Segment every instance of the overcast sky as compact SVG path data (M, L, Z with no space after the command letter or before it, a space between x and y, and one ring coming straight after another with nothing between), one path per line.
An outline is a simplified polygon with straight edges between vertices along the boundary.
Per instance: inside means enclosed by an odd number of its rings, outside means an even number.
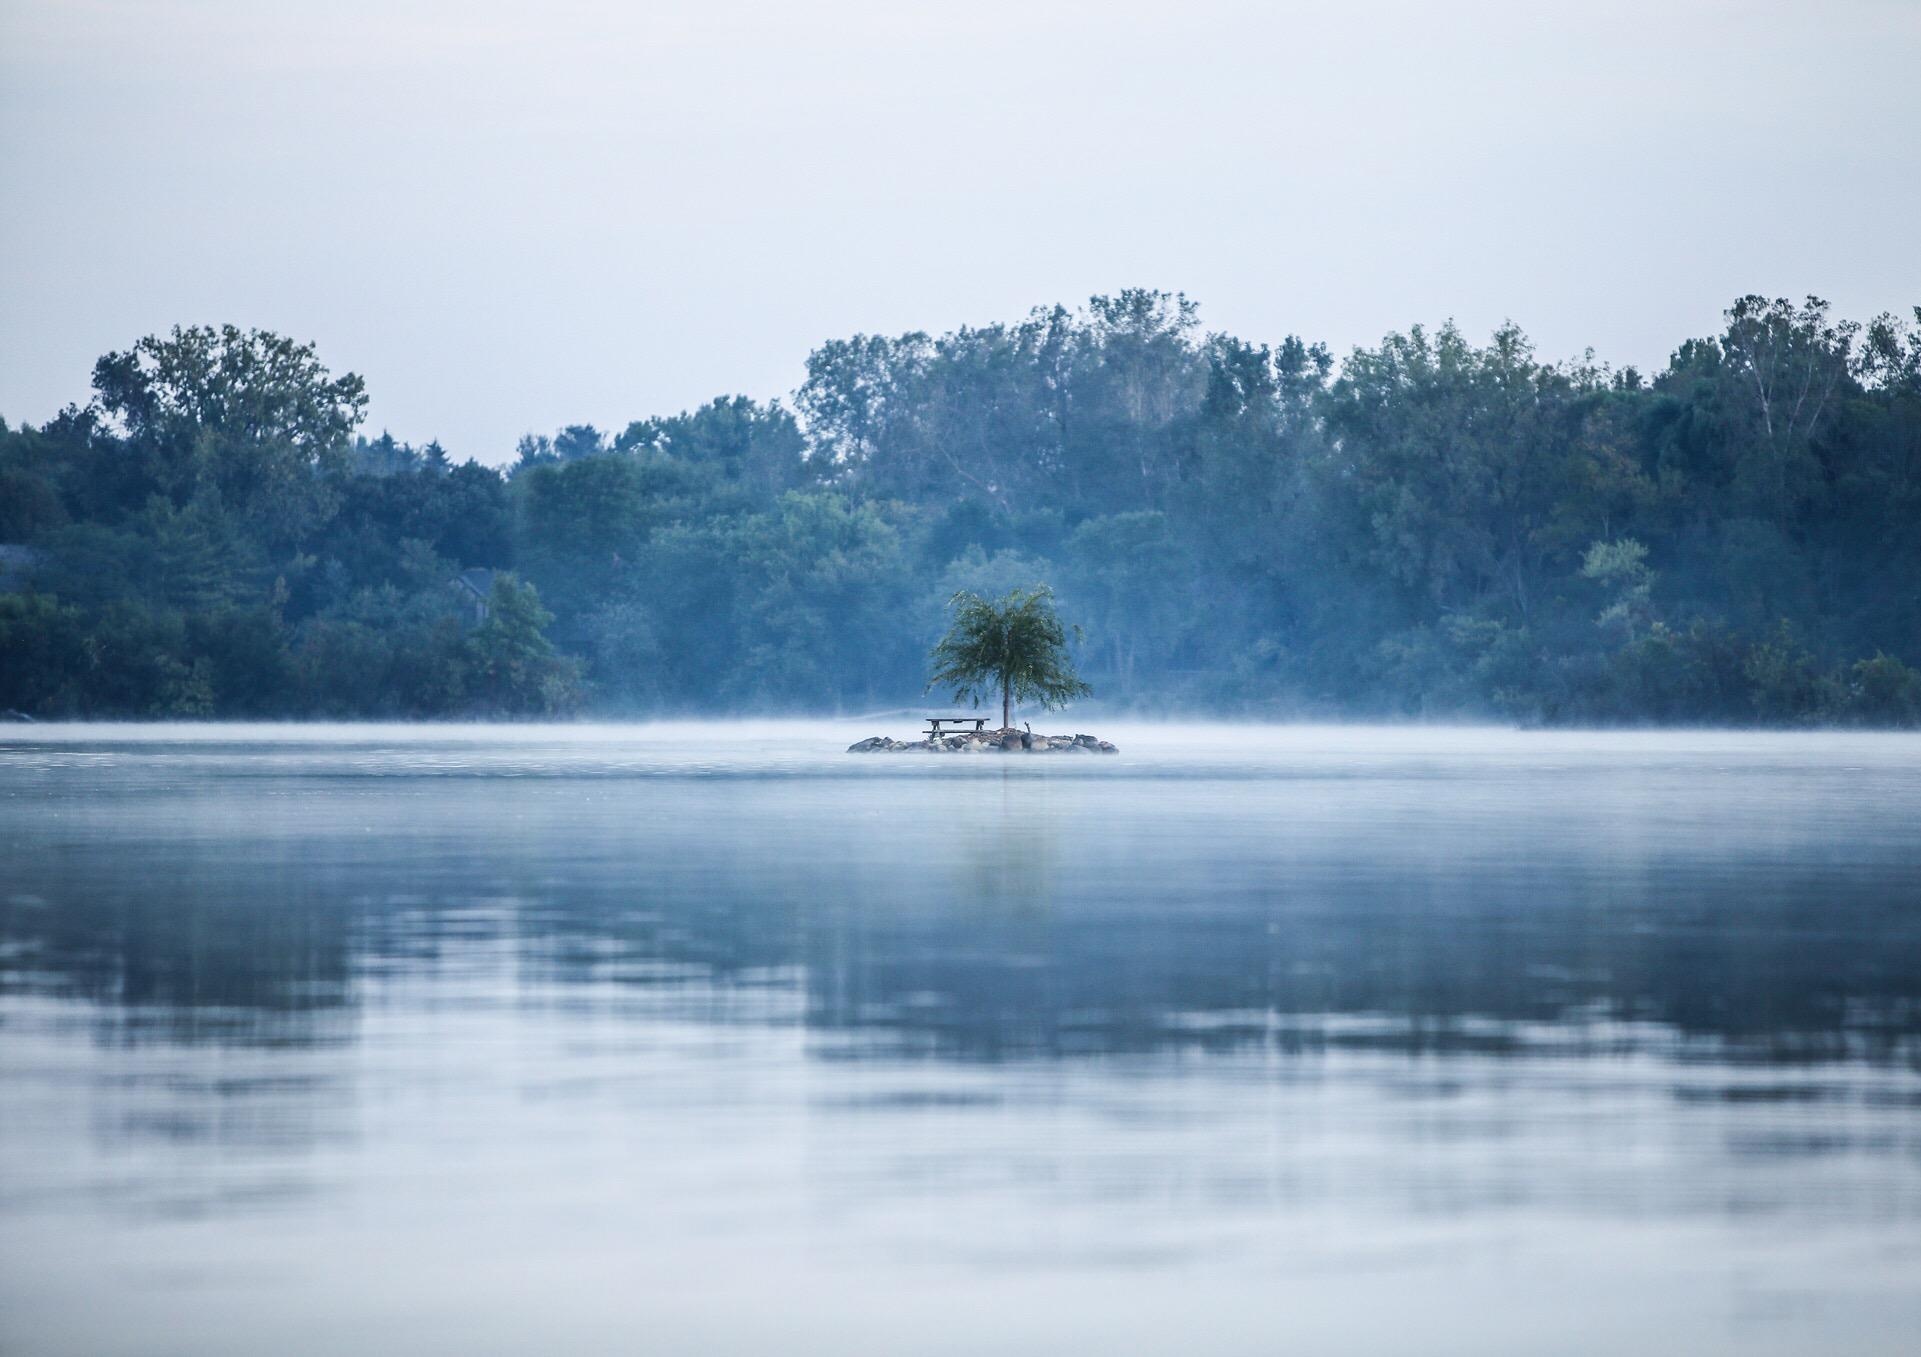
M233 321L317 341L330 367L364 374L373 398L369 429L499 462L522 433L586 420L607 429L726 393L790 393L811 347L829 337L1016 319L1032 306L1140 285L1188 292L1209 326L1266 341L1294 331L1344 350L1415 322L1455 318L1476 336L1513 317L1546 354L1656 365L1741 293L1820 294L1856 317L1921 303L1921 10L1916 0L1675 0L1606 4L1183 0L1158 4L876 0L542 0L0 0L0 416L38 422L86 393L93 358L177 323Z

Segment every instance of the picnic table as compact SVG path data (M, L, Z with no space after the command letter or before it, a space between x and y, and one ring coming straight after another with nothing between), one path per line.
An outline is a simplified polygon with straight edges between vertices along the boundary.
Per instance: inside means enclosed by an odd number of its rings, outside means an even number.
M928 738L939 739L943 733L941 726L946 725L961 727L971 721L977 734L984 729L986 717L951 718L931 717L926 718L929 724Z

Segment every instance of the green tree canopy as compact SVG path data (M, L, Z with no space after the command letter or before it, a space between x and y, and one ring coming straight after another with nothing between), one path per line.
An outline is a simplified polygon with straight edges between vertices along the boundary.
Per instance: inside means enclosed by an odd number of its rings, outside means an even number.
M319 360L315 348L269 332L227 326L175 327L167 338L147 336L125 352L105 354L95 365L93 381L98 409L119 424L154 487L178 503L215 494L227 508L256 520L287 541L326 517L333 508L328 480L347 469L352 431L363 416L367 400L362 379L351 373L335 378Z
M577 698L577 665L571 660L557 654L543 630L554 618L541 604L537 590L506 573L494 577L485 620L468 639L478 695L496 710L519 715L551 715L569 708Z
M936 668L926 687L951 686L957 698L975 702L997 690L1001 699L1004 728L1010 723L1013 700L1036 700L1050 709L1093 690L1076 675L1067 647L1067 634L1054 607L1051 588L1043 584L1027 590L1015 590L992 602L972 593L957 593L950 602L955 611L954 623L932 653Z
M930 646L956 621L942 665L980 648L945 605L959 593L1001 601L1043 579L1091 633L1074 666L1127 704L1277 718L1355 715L1499 716L1552 723L1643 721L1921 723L1921 313L1846 322L1820 302L1739 297L1713 333L1685 340L1657 370L1542 359L1515 325L1472 339L1454 326L1408 329L1342 358L1297 335L1258 342L1205 331L1186 297L1136 289L998 324L833 340L814 352L791 407L728 396L686 411L528 437L516 466L495 468L387 434L356 439L366 398L357 377L329 373L309 345L238 327L188 327L138 340L94 367L94 397L35 427L0 420L0 599L0 674L0 706L46 715L424 716L545 711L581 693L602 708L649 714L887 708L921 690ZM485 627L478 607L476 569L517 572ZM968 693L1001 691L1004 672L982 661Z

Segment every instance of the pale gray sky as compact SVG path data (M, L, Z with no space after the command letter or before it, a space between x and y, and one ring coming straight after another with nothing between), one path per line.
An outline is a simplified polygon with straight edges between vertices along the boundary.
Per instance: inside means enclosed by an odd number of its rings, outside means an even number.
M814 343L833 336L1017 319L1030 306L1138 285L1187 291L1209 325L1260 340L1297 332L1344 349L1413 322L1455 318L1477 335L1512 316L1555 358L1592 344L1604 359L1655 366L1741 292L1820 293L1854 316L1921 303L1921 4L1913 0L1689 0L1563 5L1548 0L1106 3L872 0L543 0L0 0L0 415L38 422L86 393L93 358L176 323L230 321L316 340L331 367L363 373L373 394L371 428L498 462L522 432L678 410L720 393L786 394Z

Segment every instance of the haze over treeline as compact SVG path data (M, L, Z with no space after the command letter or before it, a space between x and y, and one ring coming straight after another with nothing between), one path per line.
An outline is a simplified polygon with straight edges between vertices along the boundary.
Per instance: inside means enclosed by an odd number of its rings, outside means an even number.
M524 441L504 471L360 431L365 388L293 340L234 329L181 329L100 358L88 400L39 427L0 429L0 704L38 716L423 717L482 714L852 711L917 699L948 596L1048 582L1086 634L1080 661L1100 700L1136 709L1252 716L1492 716L1528 722L1913 723L1921 713L1921 455L1921 317L1845 321L1818 301L1738 299L1721 333L1683 341L1660 373L1539 359L1515 326L1484 338L1417 326L1341 358L1301 337L1268 344L1205 331L1185 297L1137 289L979 329L833 340L815 350L791 406L734 397L607 431L580 424Z

